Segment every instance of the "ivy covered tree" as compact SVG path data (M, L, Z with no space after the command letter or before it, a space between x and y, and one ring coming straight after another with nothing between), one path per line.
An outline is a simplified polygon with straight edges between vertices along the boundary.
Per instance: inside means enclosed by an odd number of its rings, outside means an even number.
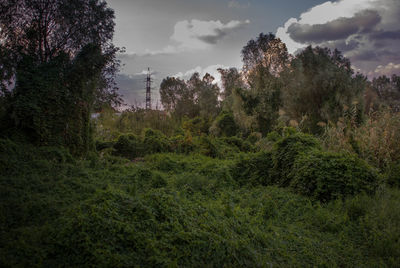
M7 124L2 128L5 133L11 128L23 131L30 140L43 144L61 144L71 147L75 152L87 150L90 142L90 112L103 105L117 105L120 101L115 87L114 76L120 64L116 59L116 53L119 49L113 46L112 41L114 30L114 11L107 7L106 1L94 0L0 0L0 41L0 61L0 75L2 96L5 96Z

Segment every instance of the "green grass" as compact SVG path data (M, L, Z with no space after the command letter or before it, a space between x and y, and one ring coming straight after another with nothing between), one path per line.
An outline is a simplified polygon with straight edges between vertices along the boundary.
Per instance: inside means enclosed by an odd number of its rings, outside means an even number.
M281 188L264 182L269 173L263 171L271 167L266 160L271 155L262 153L240 153L233 159L226 160L197 154L186 155L169 153L147 155L143 161L133 161L113 156L92 154L84 160L73 159L66 151L55 148L38 148L0 140L0 267L66 266L71 267L93 266L98 267L168 266L221 267L307 267L311 266L328 267L396 267L400 261L400 190L381 185L374 195L361 194L324 203L296 193L290 188ZM246 170L247 165L255 168Z

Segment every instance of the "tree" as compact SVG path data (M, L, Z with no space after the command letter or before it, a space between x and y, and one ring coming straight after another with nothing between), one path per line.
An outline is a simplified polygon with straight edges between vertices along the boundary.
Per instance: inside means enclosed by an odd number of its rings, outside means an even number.
M170 77L166 77L162 82L160 86L160 92L161 102L163 106L166 110L175 114L178 118L182 118L183 116L192 117L196 116L198 112L195 103L195 94L193 89L189 88L185 81L178 78Z
M216 79L207 72L201 80L198 73L194 73L188 82L189 88L192 88L193 92L195 92L195 102L199 108L200 115L204 117L213 117L217 115L219 111L219 103L218 99L219 93L219 87L212 82Z
M279 110L281 103L280 95L282 84L280 78L276 77L269 72L269 69L259 64L249 75L248 79L249 89L237 89L236 91L242 101L242 106L246 114L252 117L255 121L257 125L257 128L252 131L259 131L264 135L273 130L277 123L279 115Z
M384 106L388 106L396 112L400 111L400 76L393 74L390 78L384 75L373 79L372 82L372 86Z
M287 116L298 123L302 123L305 130L315 133L322 131L321 127L329 123L336 123L340 119L350 118L354 123L360 123L362 119L363 109L363 95L366 85L366 78L360 74L354 74L350 61L346 58L337 50L331 51L330 49L317 47L313 49L310 45L292 60L290 66L283 74L284 83L283 92L283 107Z
M192 118L200 115L206 117L210 116L212 117L217 115L219 111L219 103L218 99L219 93L219 87L213 83L214 79L215 78L207 73L201 80L199 73L194 73L186 82L178 78L168 77L163 80L160 86L160 92L161 102L165 109L173 113L180 118L186 116Z
M87 45L71 61L67 54L61 54L47 62L36 66L33 59L27 56L19 63L16 74L16 84L12 98L13 102L9 114L15 128L22 132L34 143L45 144L64 145L70 148L73 153L83 153L90 149L91 143L91 128L90 115L93 110L96 88L98 87L101 71L107 61L100 48L95 45Z
M95 108L105 104L118 104L120 100L116 91L114 75L120 65L115 56L118 49L113 46L112 39L114 28L114 11L107 7L106 1L94 0L0 0L0 41L0 53L1 61L0 68L1 90L6 99L7 126L2 127L21 131L33 142L43 144L67 145L73 152L84 153L91 146L91 131L90 114ZM12 80L16 86L9 87Z
M281 104L280 95L281 86L280 74L288 64L290 56L284 43L272 34L265 34L261 33L256 40L250 40L242 50L243 70L244 79L246 82L246 86L235 90L242 100L244 112L251 117L252 125L257 125L253 131L258 131L265 134L271 131L276 126L279 115L279 109Z
M49 62L61 54L65 54L72 58L76 56L82 48L91 43L99 45L103 54L107 56L108 62L102 70L102 83L99 83L99 89L97 93L98 101L105 101L111 103L118 104L120 100L117 96L113 77L119 66L114 54L119 50L112 45L112 40L114 29L114 11L106 6L106 1L96 0L0 0L0 38L1 42L0 47L0 78L3 85L15 77L15 73L21 60L28 55L35 64L41 64ZM4 85L1 90L7 90Z
M260 65L268 69L268 72L277 77L287 64L290 58L290 56L287 50L286 46L280 39L275 37L272 33L266 34L260 33L256 40L252 39L247 44L241 51L243 64L243 71L246 77L254 70Z
M222 85L224 90L222 94L221 95L222 99L225 100L229 98L231 96L235 89L244 87L243 81L239 72L236 68L222 69L221 68L217 70L221 75Z

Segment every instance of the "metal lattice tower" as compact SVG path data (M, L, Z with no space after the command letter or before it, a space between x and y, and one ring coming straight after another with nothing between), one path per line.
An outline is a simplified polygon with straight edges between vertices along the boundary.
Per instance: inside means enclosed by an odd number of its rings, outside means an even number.
M146 80L146 110L150 110L151 108L151 84L153 80L151 79L151 75L150 68L148 68L148 72Z

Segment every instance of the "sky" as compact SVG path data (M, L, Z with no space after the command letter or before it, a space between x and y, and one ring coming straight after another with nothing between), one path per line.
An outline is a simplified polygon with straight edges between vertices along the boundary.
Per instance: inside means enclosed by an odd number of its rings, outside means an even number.
M187 79L196 71L203 75L208 72L216 78L215 83L219 82L218 68L242 67L240 51L250 39L254 39L261 33L273 33L287 44L289 52L294 54L309 45L337 48L350 59L355 70L371 77L382 75L400 74L400 0L339 0L333 1L311 0L160 0L107 0L108 5L115 11L116 23L113 43L117 46L125 48L125 52L117 55L123 65L116 80L126 106L144 106L145 94L145 79L148 67L150 67L153 80L152 96L153 108L159 100L159 86L163 78L171 76Z

